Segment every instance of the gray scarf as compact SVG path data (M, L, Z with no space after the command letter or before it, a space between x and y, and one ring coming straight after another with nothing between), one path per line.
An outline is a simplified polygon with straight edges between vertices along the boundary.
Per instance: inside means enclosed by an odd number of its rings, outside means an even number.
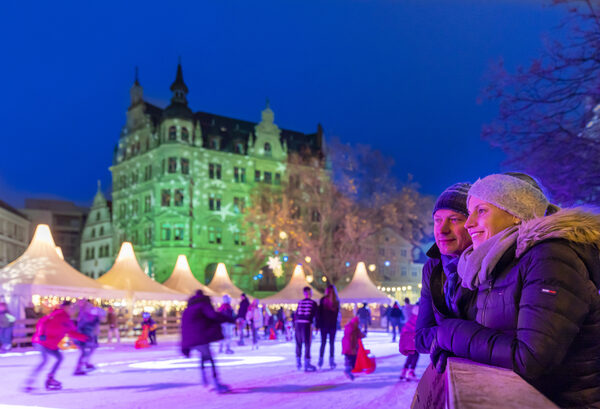
M472 245L466 249L460 257L458 265L458 273L462 280L462 286L472 290L476 290L481 283L487 281L491 273L500 259L504 254L517 240L519 226L512 226L496 234L484 242L475 250Z

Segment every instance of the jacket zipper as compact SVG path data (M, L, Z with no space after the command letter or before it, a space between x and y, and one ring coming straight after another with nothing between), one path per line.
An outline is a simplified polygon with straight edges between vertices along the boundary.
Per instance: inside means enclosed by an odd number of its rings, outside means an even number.
M481 318L482 323L481 324L485 326L486 326L485 317L485 312L486 312L489 295L491 294L493 287L493 280L490 279L488 282L489 285L484 302L482 314L482 320Z

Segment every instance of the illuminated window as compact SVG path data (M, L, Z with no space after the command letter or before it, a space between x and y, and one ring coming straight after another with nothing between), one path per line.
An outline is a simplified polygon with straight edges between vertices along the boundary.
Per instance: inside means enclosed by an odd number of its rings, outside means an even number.
M171 193L170 189L163 189L161 195L161 204L163 207L167 207L170 206L171 198Z
M234 212L237 213L244 213L245 211L245 199L243 198L238 197L234 197Z
M168 173L176 173L177 167L177 158L173 157L170 157L168 160Z
M184 174L189 174L189 160L185 158L182 158L181 161L181 173Z
M184 228L179 226L180 227L175 227L174 232L174 240L176 241L180 241L184 239Z
M221 166L222 165L218 164L209 163L209 178L212 179L221 179Z
M168 137L170 141L175 141L176 139L176 128L175 126L172 126L169 128Z
M167 224L163 224L161 227L161 240L166 241L170 240L171 236L171 229L169 225Z
M234 167L234 181L237 183L245 183L245 168Z
M184 197L182 189L176 189L174 195L174 204L176 207L180 207L183 206Z

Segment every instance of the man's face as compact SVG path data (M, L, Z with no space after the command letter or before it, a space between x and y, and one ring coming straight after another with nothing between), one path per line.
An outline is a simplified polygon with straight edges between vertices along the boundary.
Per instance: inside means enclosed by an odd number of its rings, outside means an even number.
M311 298L312 296L312 291L310 290L306 291L304 291L305 298Z
M471 245L471 238L464 226L467 219L463 214L447 209L440 209L433 215L434 227L434 237L441 254L449 256L459 256L465 249Z

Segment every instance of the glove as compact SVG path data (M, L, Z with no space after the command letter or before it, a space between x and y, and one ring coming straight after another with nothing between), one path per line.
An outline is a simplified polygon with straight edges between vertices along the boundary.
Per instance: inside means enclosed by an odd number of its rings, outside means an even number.
M434 338L430 349L430 355L432 364L435 368L437 372L441 374L445 371L447 363L447 359L453 355L452 353L441 348L438 344L436 338Z

